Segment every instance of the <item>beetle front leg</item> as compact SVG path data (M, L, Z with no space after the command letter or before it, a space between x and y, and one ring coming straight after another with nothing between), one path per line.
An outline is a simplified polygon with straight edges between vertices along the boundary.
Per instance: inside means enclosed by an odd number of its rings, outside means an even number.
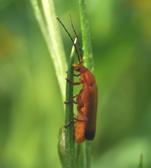
M74 82L68 78L66 78L66 81L73 85L80 85L82 83L80 82Z
M65 128L69 128L67 127L71 126L72 123L74 123L74 119L73 119L68 123L64 125Z
M77 104L77 102L76 101L72 99L73 100L68 100L63 102L66 104L73 104L71 103Z
M73 76L78 77L80 76L80 73L78 74L73 73ZM68 71L65 72L68 73Z

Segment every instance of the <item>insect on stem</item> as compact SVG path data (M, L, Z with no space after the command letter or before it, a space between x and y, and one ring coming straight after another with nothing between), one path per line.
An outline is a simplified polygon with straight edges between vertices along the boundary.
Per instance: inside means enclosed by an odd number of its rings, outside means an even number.
M69 97L65 103L66 104L76 103L77 105L77 115L76 120L74 117L75 122L74 127L74 134L75 142L77 143L81 143L85 141L86 140L93 140L95 136L96 128L96 124L97 104L97 99L98 101L97 92L97 86L94 74L87 68L83 65L83 58L80 52L81 49L79 45L78 48L77 46L69 32L64 25L61 20L57 17L57 19L64 29L70 38L72 42L78 57L79 63L77 64L73 64L72 67L73 68L72 77L75 76L79 77L79 82L74 82L73 79L69 79L69 75L66 79L66 81L72 85L81 85L81 89L79 93L75 96L72 95L73 97ZM78 37L72 22L72 21L70 16L71 25L74 33L79 44ZM66 122L67 123L66 127L67 127L71 124ZM76 98L76 101L73 101L74 97ZM75 72L78 74L73 75L74 73Z
M67 78L66 77L66 81L73 85L80 85L82 83L80 82L74 82L71 80Z

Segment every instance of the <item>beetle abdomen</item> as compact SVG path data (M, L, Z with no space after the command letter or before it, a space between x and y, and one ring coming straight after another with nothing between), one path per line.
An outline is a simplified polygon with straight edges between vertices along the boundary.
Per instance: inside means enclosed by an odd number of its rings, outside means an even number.
M85 132L85 138L88 140L93 140L95 136L95 130L90 130L92 131L88 130L86 131Z
M82 143L85 139L85 133L86 123L84 121L80 121L80 120L78 117L77 120L75 123L75 141L78 143Z

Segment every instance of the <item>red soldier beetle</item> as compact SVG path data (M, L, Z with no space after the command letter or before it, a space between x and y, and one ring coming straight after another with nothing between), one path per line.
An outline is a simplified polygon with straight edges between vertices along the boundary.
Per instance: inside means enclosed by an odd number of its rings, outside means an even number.
M77 109L78 113L76 119L75 117L74 132L75 140L77 143L81 143L85 140L93 140L95 136L96 128L96 124L97 104L97 87L95 78L91 71L83 65L83 58L81 53L81 55L79 54L81 50L80 45L78 49L73 39L68 31L62 22L59 18L57 18L58 20L65 30L70 38L75 48L75 50L78 56L78 64L73 64L73 67L74 71L79 73L80 74L75 74L73 75L79 77L80 81L81 82L73 82L69 80L71 79L67 79L67 82L71 82L74 85L82 85L82 87L78 95L72 97L75 98L76 96L76 101L72 100L69 100L69 102L65 102L66 104L71 103L76 103L77 105ZM71 24L75 35L79 43L78 37L71 20Z

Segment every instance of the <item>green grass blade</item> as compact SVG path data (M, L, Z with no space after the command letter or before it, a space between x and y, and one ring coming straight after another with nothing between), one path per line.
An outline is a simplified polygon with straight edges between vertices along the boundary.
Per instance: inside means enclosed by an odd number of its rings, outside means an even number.
M84 65L90 69L92 72L93 68L93 56L92 52L91 37L89 24L88 13L87 14L86 0L79 0L79 4L80 18L81 27L82 35L82 41L84 53L83 57L84 63ZM84 167L86 168L90 168L91 166L91 142L87 142L85 143L84 154L84 164L85 162Z
M58 81L60 88L63 100L65 99L65 83L64 81L66 65L65 53L63 47L61 38L56 17L54 5L53 0L39 0L41 1L35 0L31 0L31 2L35 16L39 24L41 30L45 39L50 55L53 63Z
M90 29L88 16L86 4L86 0L79 0L79 4L80 18L81 27L82 35L82 41L84 53L84 56L83 57L85 66L92 70L93 70L93 55L92 51L91 38Z

